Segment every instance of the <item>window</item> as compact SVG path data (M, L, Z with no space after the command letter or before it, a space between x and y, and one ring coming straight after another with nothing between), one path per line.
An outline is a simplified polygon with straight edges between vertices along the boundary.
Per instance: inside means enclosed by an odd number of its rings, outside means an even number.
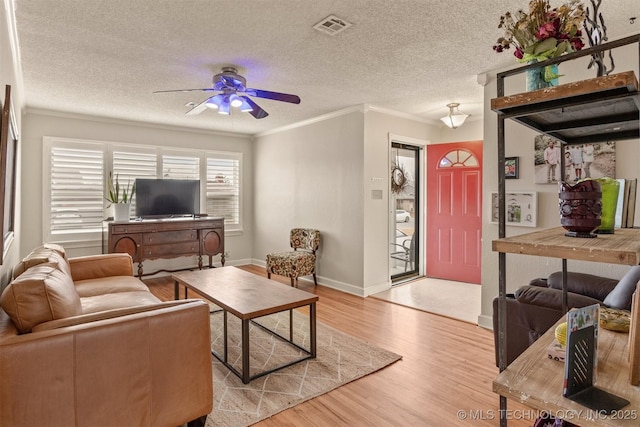
M215 212L217 216L223 216L225 219L225 223L238 223L240 216L240 159L239 155L226 155L218 154L214 157L207 157L206 161L207 165L206 188L206 213Z
M454 150L447 153L440 161L438 167L442 168L453 167L478 167L479 163L476 157L470 152L466 150Z
M230 153L129 145L105 142L75 140L55 137L44 137L43 210L43 241L61 242L100 241L104 217L108 216L109 203L104 198L105 184L110 172L117 176L121 185L133 184L136 178L190 179L201 179L201 204L203 212L211 216L224 217L226 229L241 229L240 183L242 157L240 153ZM132 212L135 212L135 196L132 202Z
M43 214L44 221L43 228L48 235L47 241L57 241L64 235L63 241L83 240L77 235L89 235L95 237L100 233L102 224L104 204L103 192L105 171L104 166L105 153L103 148L96 144L72 143L60 139L56 145L45 145L46 161L45 160L44 191L46 199L44 205L48 211Z

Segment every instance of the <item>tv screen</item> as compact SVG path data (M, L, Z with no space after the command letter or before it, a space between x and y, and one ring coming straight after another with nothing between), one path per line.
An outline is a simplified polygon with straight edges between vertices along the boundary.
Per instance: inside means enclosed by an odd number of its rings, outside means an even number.
M149 217L165 217L195 215L199 214L200 208L200 180L152 179L136 179L136 193L135 198L136 212L136 216L140 218Z

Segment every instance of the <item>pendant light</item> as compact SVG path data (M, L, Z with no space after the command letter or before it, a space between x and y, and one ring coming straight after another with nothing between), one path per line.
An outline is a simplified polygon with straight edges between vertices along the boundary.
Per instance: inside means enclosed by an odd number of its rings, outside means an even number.
M460 104L458 103L450 103L446 105L449 109L449 114L446 116L440 119L444 124L450 128L455 129L461 126L465 121L469 115L463 114L459 112L458 108Z

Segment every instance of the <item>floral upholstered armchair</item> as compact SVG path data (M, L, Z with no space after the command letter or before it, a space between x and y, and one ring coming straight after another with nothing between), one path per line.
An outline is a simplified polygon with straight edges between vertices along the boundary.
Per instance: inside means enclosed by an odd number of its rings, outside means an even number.
M297 283L298 277L303 276L312 275L314 280L314 284L317 285L316 270L316 251L318 250L320 242L320 230L301 228L293 228L290 233L290 245L293 249L293 251L266 254L266 265L267 275L270 279L272 274L280 275L291 278L291 286L297 287Z

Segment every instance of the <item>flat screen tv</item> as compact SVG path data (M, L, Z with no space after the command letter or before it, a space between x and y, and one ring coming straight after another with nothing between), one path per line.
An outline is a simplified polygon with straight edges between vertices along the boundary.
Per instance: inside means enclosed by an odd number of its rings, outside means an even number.
M194 216L200 214L200 180L156 179L136 179L136 193L135 197L136 213L137 218L187 216Z

